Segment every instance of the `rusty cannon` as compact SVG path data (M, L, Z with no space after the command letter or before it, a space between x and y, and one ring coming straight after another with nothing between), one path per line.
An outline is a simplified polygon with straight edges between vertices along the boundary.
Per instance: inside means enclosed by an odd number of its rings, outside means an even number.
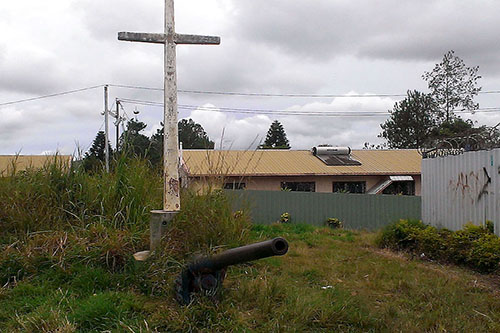
M195 260L186 266L176 281L175 289L177 301L182 304L186 305L191 302L193 293L202 293L215 298L216 294L220 290L228 266L239 264L264 258L274 256L278 256L286 254L288 250L288 242L283 238L279 237L273 239L230 249L216 255L196 258Z

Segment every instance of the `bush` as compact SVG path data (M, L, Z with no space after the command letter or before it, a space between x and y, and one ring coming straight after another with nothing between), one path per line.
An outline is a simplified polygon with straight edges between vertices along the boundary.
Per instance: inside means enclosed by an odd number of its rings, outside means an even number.
M420 230L426 229L426 225L419 220L405 220L401 219L399 221L389 225L384 228L381 233L377 236L376 243L381 247L386 247L391 248L396 250L409 249L414 248L416 243L416 236Z
M490 272L496 270L500 262L500 239L495 235L491 233L491 226L487 225L483 226L477 226L470 223L465 225L463 229L455 232L445 229L438 229L432 226L426 225L420 221L410 220L401 220L384 228L377 237L376 242L378 246L390 248L396 250L404 250L419 256L451 263L465 265L482 272Z
M337 218L328 218L326 222L326 225L334 229L341 228L343 228L343 222L341 221Z

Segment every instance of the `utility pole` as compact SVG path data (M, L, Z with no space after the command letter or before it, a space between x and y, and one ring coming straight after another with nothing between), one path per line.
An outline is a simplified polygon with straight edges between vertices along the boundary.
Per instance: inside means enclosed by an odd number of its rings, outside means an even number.
M108 85L104 85L104 103L105 111L104 109L105 123L105 164L106 172L109 173L109 120L108 99Z
M116 115L115 113L116 119L115 123L116 129L116 146L115 146L116 151L118 151L119 143L119 126L121 121L119 113L120 102L119 101L117 97L116 102Z
M177 110L177 87L176 64L176 45L181 44L209 44L216 45L220 44L220 37L177 34L175 31L174 8L174 0L165 0L164 23L164 33L147 33L119 32L117 39L127 41L153 43L163 44L164 50L164 150L164 187L163 210L159 211L153 211L150 224L151 236L151 249L154 249L159 243L164 233L169 222L180 209L179 180L178 170L179 164L178 137Z

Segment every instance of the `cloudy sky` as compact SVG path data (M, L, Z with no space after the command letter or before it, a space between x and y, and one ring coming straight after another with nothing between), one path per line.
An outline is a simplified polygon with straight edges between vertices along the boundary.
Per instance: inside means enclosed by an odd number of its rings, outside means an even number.
M203 126L218 147L244 149L254 146L263 140L271 122L276 118L283 124L293 149L307 149L322 143L360 148L364 142L379 143L380 125L388 116L316 116L320 111L388 111L407 89L428 90L421 77L424 71L430 71L446 51L453 49L469 66L479 66L483 91L500 91L500 1L430 1L389 0L381 1L324 0L178 0L176 4L176 32L221 36L222 42L219 46L178 46L177 51L179 89L207 92L236 92L281 95L342 95L338 97L274 97L179 93L179 104L190 107L178 110L181 118L192 118ZM18 103L9 102L105 84L161 88L163 83L163 53L161 45L121 42L117 40L117 31L163 32L163 1L97 0L1 1L0 11L0 154L37 154L56 151L67 153L88 149L97 131L103 128L103 87L98 87L76 93ZM123 103L127 117L134 117L134 110L139 110L138 119L147 123L146 134L154 133L162 117L162 107ZM116 98L158 102L162 100L162 91L123 88L110 86L110 102ZM479 112L474 115L462 115L481 124L494 125L500 122L500 112ZM491 93L478 96L481 108L500 106L500 94ZM114 146L114 126L111 126L110 140ZM367 94L388 95L393 96L361 97ZM234 113L235 109L246 109L246 113ZM289 111L297 111L302 115L288 115Z

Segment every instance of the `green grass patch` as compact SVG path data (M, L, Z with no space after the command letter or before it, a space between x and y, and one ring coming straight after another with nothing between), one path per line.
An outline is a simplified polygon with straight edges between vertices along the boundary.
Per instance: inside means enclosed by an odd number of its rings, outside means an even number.
M459 332L463 331L486 332L500 331L500 312L499 279L497 274L483 275L459 266L444 266L399 255L375 246L375 234L289 223L251 226L246 212L232 212L230 201L220 192L200 193L182 192L182 211L173 222L166 239L147 262L134 262L131 254L148 248L148 229L149 209L161 206L161 179L140 160L115 165L110 174L99 173L85 174L78 170L65 171L48 167L43 170L32 170L0 180L0 332L240 332L244 331L261 332ZM173 284L184 265L195 253L212 253L231 247L264 240L280 236L289 241L289 252L286 256L269 258L228 268L224 287L218 301L199 295L189 306L180 306L174 299ZM493 236L482 229L470 229L452 236L450 232L430 229L415 222L409 222L405 225L392 226L383 233L382 240L396 249L425 249L426 253L446 253L452 248L460 254L460 262L483 261L486 266L494 257L482 259L496 247ZM449 237L449 247L435 246L434 239Z

